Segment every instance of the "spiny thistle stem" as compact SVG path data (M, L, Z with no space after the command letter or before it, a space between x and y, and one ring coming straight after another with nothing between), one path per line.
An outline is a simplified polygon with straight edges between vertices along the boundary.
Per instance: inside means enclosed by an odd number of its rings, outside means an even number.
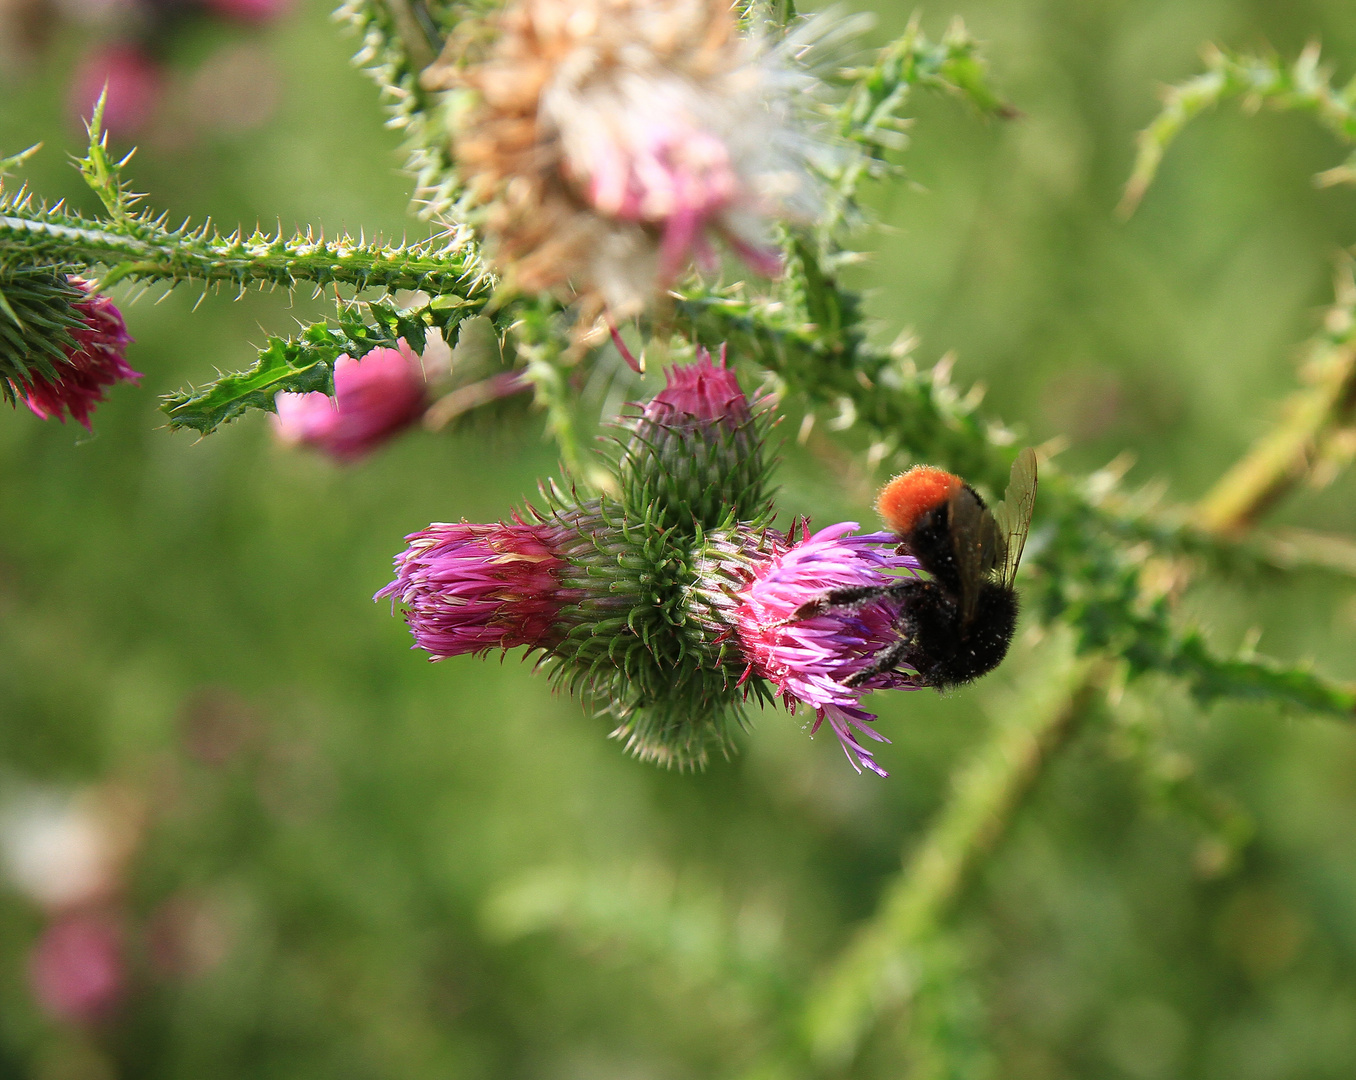
M1257 516L1309 477L1334 434L1350 427L1356 408L1356 286L1349 263L1343 263L1336 284L1336 301L1327 314L1325 334L1313 345L1302 375L1311 386L1296 392L1281 406L1283 419L1263 437L1225 475L1197 508L1195 520L1204 530L1219 534L1235 534L1249 527Z
M1235 53L1209 45L1205 54L1207 71L1165 91L1161 114L1139 135L1137 158L1118 210L1126 217L1133 212L1154 179L1166 150L1189 122L1209 108L1230 98L1241 98L1250 109L1266 103L1278 109L1309 112L1346 144L1356 141L1356 78L1340 90L1331 85L1331 71L1319 65L1319 46L1315 43L1306 48L1293 64L1287 65L1279 56ZM1343 164L1316 177L1319 185L1356 182L1356 154Z
M339 237L332 240L301 233L289 238L261 233L225 237L203 228L168 231L160 222L137 217L120 224L98 222L25 203L0 204L0 258L21 263L84 267L97 265L111 268L101 283L103 287L124 279L174 284L190 282L293 287L301 283L369 288L424 290L440 295L454 293L468 300L488 301L491 284L473 249L435 249L424 245L394 246Z
M854 935L851 943L810 991L805 1016L805 1033L813 1056L822 1066L840 1066L851 1057L864 1034L883 1011L899 1007L908 997L917 974L910 971L912 950L934 933L961 896L976 867L992 852L1048 762L1070 741L1092 710L1112 666L1106 658L1088 658L1071 665L1060 679L1042 673L1038 691L1012 709L977 753L956 772L950 799L903 869L887 887L876 912Z

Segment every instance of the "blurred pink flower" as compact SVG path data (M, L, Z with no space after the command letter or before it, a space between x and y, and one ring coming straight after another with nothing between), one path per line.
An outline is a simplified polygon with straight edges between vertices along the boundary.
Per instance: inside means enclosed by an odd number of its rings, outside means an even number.
M820 146L807 122L813 82L793 60L794 46L743 29L729 0L516 0L502 8L493 47L468 65L464 42L453 34L444 57L422 72L426 88L472 90L474 101L458 113L455 154L471 195L485 204L485 231L498 267L522 289L578 296L620 320L639 312L693 264L713 270L722 242L759 274L778 274L780 257L772 224L776 220L813 221L821 211L821 189L810 163Z
M92 1024L109 1017L123 996L127 979L122 925L108 913L85 912L60 916L46 927L30 955L29 974L33 994L39 1005L56 1019L79 1024Z
M76 346L67 350L65 364L58 364L59 377L54 381L36 375L29 384L18 388L31 411L42 419L56 418L64 423L68 415L91 430L90 412L104 399L104 388L122 381L136 381L142 377L126 363L124 351L132 341L119 310L107 296L92 292L89 283L72 274L67 281L88 293L86 299L75 302L72 307L84 317L85 325L70 332Z
M290 0L206 0L206 6L215 13L224 17L246 22L259 23L270 21L284 13L290 5Z
M401 341L402 349L376 348L357 360L341 354L334 367L335 396L331 397L323 393L279 393L276 398L275 432L284 443L314 447L339 460L353 460L371 451L420 418L427 405L427 387L420 361Z
M163 72L158 64L135 45L116 43L97 47L81 59L72 78L69 99L71 110L81 122L89 119L100 96L107 89L103 119L104 129L115 134L131 134L145 127L151 118L161 98L164 82Z

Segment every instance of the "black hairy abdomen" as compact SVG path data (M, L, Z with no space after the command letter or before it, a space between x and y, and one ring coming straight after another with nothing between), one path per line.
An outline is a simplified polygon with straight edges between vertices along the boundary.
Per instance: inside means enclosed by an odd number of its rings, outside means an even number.
M996 668L1005 657L1015 631L1018 612L1018 602L1014 590L988 581L980 587L973 618L967 623L963 622L956 598L937 581L916 581L897 593L901 602L898 629L910 645L902 660L919 672L921 683L941 690L968 683Z

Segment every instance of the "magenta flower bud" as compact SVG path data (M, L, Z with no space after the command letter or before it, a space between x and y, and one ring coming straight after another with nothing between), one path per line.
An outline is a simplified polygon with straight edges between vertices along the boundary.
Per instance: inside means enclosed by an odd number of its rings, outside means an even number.
M71 305L85 322L69 331L74 344L66 346L64 363L57 363L57 379L33 373L19 390L31 411L42 419L56 418L64 423L68 415L91 430L90 412L104 399L104 389L119 382L139 380L142 376L126 363L124 352L132 341L119 310L107 296L93 292L90 283L72 274L67 280L88 295Z
M626 503L643 511L655 525L689 529L694 522L706 529L757 518L767 510L766 485L768 469L762 449L767 426L743 392L733 371L726 367L726 349L722 345L717 363L706 349L698 347L694 363L668 367L665 386L628 424L632 433L618 474Z
M752 417L750 405L734 373L727 366L727 347L722 345L719 352L719 363L714 362L709 351L699 345L694 363L670 366L665 372L666 386L643 408L641 424L669 427L677 424L718 425L736 430L748 423Z
M407 606L406 617L416 642L434 661L466 653L477 654L523 646L546 649L559 642L564 629L557 623L562 607L582 594L561 584L561 574L567 563L559 552L567 534L558 525L528 524L516 519L511 524L436 523L406 538L410 546L396 558L396 579L376 594L376 598L388 597Z
M354 460L370 452L419 419L427 406L427 386L419 359L402 341L400 349L376 348L357 360L345 354L338 357L334 369L335 394L280 392L275 398L274 430L283 443L313 447L340 461Z
M846 521L791 543L752 568L753 577L738 595L738 604L731 614L738 642L748 663L744 678L756 676L769 680L792 713L801 703L815 710L816 718L812 733L826 720L837 736L850 763L860 772L862 767L886 775L860 737L889 742L869 725L875 716L859 708L860 699L872 689L917 689L906 670L881 673L860 686L848 687L847 681L896 640L897 605L887 598L853 609L841 608L808 618L794 619L797 610L834 589L888 585L897 570L916 571L915 559L894 552L898 539L886 533L851 536L858 524Z
M59 917L45 928L30 955L29 974L31 988L37 1003L50 1015L65 1022L86 1025L98 1023L111 1015L125 992L127 977L122 926L112 915L96 912L82 912Z

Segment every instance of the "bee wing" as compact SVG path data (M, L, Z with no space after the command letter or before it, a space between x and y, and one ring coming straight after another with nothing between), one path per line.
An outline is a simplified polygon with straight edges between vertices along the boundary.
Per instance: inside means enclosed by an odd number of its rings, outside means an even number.
M1037 485L1037 460L1034 450L1029 447L1021 451L1014 462L1003 502L993 510L999 532L1006 544L1000 572L1000 581L1005 586L1012 586L1029 530L1033 512Z
M961 617L967 622L973 617L980 590L988 575L1003 558L1003 538L993 516L970 491L962 489L952 496L948 505L950 533L961 586Z

